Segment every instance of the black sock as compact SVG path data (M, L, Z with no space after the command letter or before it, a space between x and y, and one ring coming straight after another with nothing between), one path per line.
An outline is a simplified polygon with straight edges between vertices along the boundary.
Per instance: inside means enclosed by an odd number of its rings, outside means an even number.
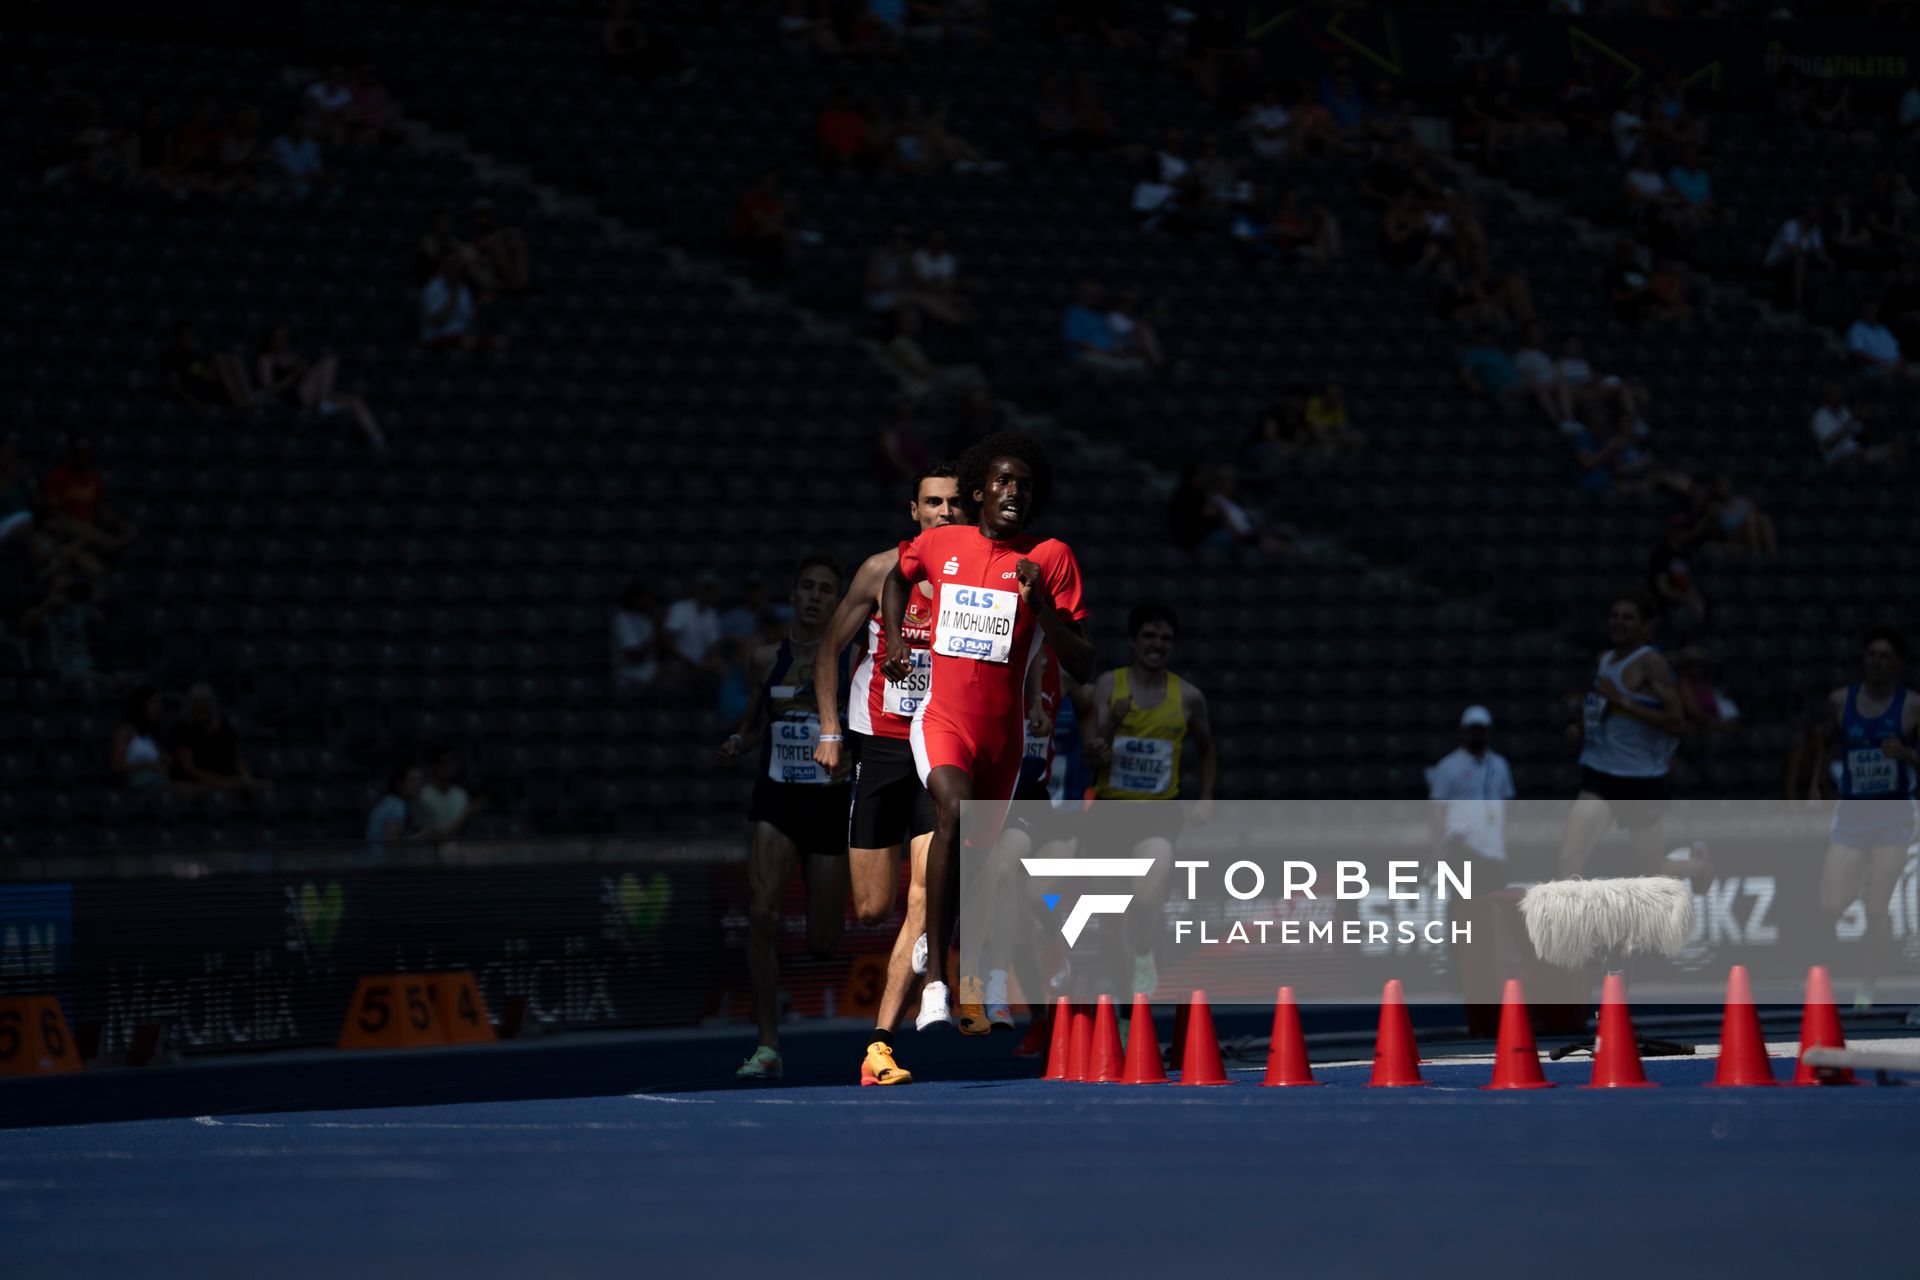
M882 1027L876 1027L872 1033L870 1043L874 1041L881 1042L887 1045L890 1050L893 1046L893 1032L889 1029Z

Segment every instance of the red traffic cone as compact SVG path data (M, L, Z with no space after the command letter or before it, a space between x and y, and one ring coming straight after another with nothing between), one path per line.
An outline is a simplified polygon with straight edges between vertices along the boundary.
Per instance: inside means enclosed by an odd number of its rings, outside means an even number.
M1205 991L1195 990L1192 995L1187 1027L1187 1035L1183 1052L1180 1084L1202 1086L1231 1084L1224 1069Z
M1062 996L1057 999L1053 1015L1046 1072L1043 1078L1050 1080L1070 1080L1071 1030L1071 1005L1067 997Z
M1597 1037L1593 1053L1593 1068L1589 1084L1584 1088L1650 1088L1659 1086L1646 1080L1625 996L1623 980L1619 974L1611 973L1605 976Z
M1133 1085L1168 1083L1150 1007L1146 994L1137 994L1132 1005L1122 1082Z
M1425 1085L1419 1070L1419 1055L1409 1012L1405 1002L1402 984L1397 980L1389 980L1385 985L1377 1033L1375 1054L1369 1087L1404 1087Z
M1556 1087L1544 1077L1521 982L1517 979L1507 979L1504 987L1493 1075L1490 1083L1481 1087L1486 1090L1518 1090Z
M1278 991L1270 1038L1270 1045L1263 1085L1275 1087L1316 1086L1322 1083L1313 1078L1305 1046L1295 994L1291 986L1282 986Z
M1116 1011L1111 997L1103 994L1098 999L1092 1038L1092 1057L1090 1077L1096 1083L1117 1083L1122 1079L1124 1068L1124 1053L1120 1038Z
M1811 1048L1845 1048L1845 1041L1833 995L1830 979L1825 967L1816 965L1809 970L1793 1084L1797 1086L1856 1084L1856 1079L1851 1069L1815 1069L1804 1062L1804 1053Z
M1772 1086L1776 1084L1754 1002L1748 973L1744 966L1734 965L1730 970L1723 1018L1719 1056L1711 1087Z
M1069 1058L1069 1080L1076 1082L1087 1082L1092 1079L1093 1035L1093 1016L1084 1004L1076 1004L1072 1007Z

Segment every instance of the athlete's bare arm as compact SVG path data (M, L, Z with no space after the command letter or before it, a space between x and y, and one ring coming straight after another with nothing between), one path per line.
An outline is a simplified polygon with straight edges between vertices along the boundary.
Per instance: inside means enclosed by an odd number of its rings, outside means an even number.
M1188 737L1196 751L1200 762L1199 798L1190 818L1196 825L1205 825L1209 821L1217 773L1217 754L1209 720L1206 701L1200 689L1190 683L1182 681L1182 692Z
M832 618L815 656L813 683L822 740L816 745L814 760L834 774L839 772L844 742L823 740L844 733L839 714L838 655L857 638L879 598L887 573L898 564L898 548L871 555L859 569Z
M1882 752L1890 758L1910 766L1920 765L1920 751L1916 751L1912 745L1916 737L1916 730L1920 728L1920 696L1912 690L1906 690L1899 739L1887 738L1881 745Z
M765 683L778 654L778 645L766 645L755 651L748 664L747 674L750 690L750 696L739 728L722 743L718 753L720 762L728 766L733 765L741 753L757 745L764 717Z
M886 656L883 671L887 678L896 682L904 680L911 673L911 655L902 633L904 617L912 585L902 573L897 561L884 578L881 601L882 631L886 648Z
M1640 721L1664 732L1679 736L1687 731L1687 722L1670 667L1664 657L1657 653L1648 653L1637 660L1623 675L1622 684L1638 671L1640 691L1659 700L1659 708L1646 708L1637 703L1618 685L1611 681L1599 681L1600 690L1609 703L1612 713Z
M1015 571L1022 600L1032 609L1048 643L1052 648L1065 673L1080 681L1092 679L1094 674L1095 649L1080 624L1059 613L1051 591L1038 564L1025 557L1017 562Z
M1091 686L1090 700L1092 705L1080 721L1084 749L1091 760L1102 766L1110 763L1112 738L1125 711L1115 712L1111 705L1115 673L1110 671L1100 674ZM1076 711L1082 709L1076 703Z

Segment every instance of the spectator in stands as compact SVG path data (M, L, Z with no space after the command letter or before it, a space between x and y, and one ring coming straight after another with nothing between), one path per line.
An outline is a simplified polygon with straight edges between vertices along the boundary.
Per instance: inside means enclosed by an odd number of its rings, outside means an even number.
M650 80L685 78L688 70L684 56L671 37L645 27L633 16L631 0L615 0L612 10L602 26L601 41L605 63L609 70Z
M968 298L969 284L960 276L957 260L943 231L935 230L928 233L912 255L910 277L919 305L930 314L950 324L963 324L971 319Z
M1188 464L1182 471L1169 504L1168 517L1168 531L1173 545L1188 550L1196 549L1214 526L1206 512L1209 494L1210 472L1205 465L1196 461Z
M1217 138L1208 135L1202 140L1200 154L1194 163L1195 195L1199 204L1207 209L1231 210L1247 202L1250 192L1247 184L1242 181L1236 163L1224 153Z
M34 666L38 670L85 683L96 676L91 638L100 623L96 600L99 586L80 583L69 572L57 574L46 597L23 614L19 627L31 640Z
M1107 372L1139 373L1145 371L1145 364L1137 356L1128 354L1108 323L1103 303L1104 291L1098 282L1084 279L1079 286L1075 302L1067 309L1063 318L1063 335L1068 360L1081 366Z
M1647 318L1665 322L1683 322L1692 316L1689 277L1676 259L1668 254L1657 259L1647 282Z
M1824 702L1803 721L1800 735L1786 760L1783 793L1785 799L1812 802L1831 802L1838 797L1836 771L1840 763L1834 757L1834 739L1837 733L1836 718Z
M1904 360L1898 338L1880 321L1878 302L1869 301L1862 305L1860 316L1847 330L1846 341L1848 350L1861 370L1875 377L1913 379L1920 376L1920 372Z
M1278 88L1268 86L1242 119L1241 123L1248 135L1250 147L1256 156L1270 160L1284 159L1291 149L1294 131L1291 112L1281 102Z
M611 625L611 641L613 680L616 692L628 692L646 688L652 684L658 672L656 610L650 591L642 581L634 580L626 585Z
M1131 293L1121 294L1107 314L1106 321L1116 341L1115 349L1123 355L1136 358L1156 371L1166 367L1166 357L1159 336L1156 310L1143 306L1138 297Z
M297 201L303 201L319 190L332 190L337 177L326 169L315 125L307 115L293 117L285 132L274 140L269 149L270 162L278 178L280 191Z
M932 394L954 391L981 381L978 369L970 365L943 365L933 359L920 342L924 324L920 310L911 306L902 306L896 309L893 320L893 333L880 350L881 361L895 377L904 392L917 399ZM905 479L921 470L916 466L895 479Z
M105 122L104 112L96 99L59 85L56 78L56 104L71 113L71 128L62 132L53 163L42 172L42 185L53 186L75 177L97 191L126 182L126 141Z
M143 791L162 786L169 780L167 764L160 745L160 722L162 703L159 692L151 686L140 686L127 695L122 705L121 720L111 743L109 769L111 780L128 790Z
M1880 301L1882 320L1892 329L1903 350L1920 350L1920 262L1907 258L1901 260Z
M162 360L170 392L191 410L198 412L210 407L254 408L254 395L240 356L230 352L212 353L203 347L192 324L182 324L176 331L174 342Z
M1463 859L1481 864L1474 878L1476 884L1505 881L1508 856L1504 838L1506 802L1518 797L1507 759L1490 748L1491 714L1485 706L1474 705L1463 711L1459 723L1460 745L1425 772L1431 804L1429 833L1432 858L1457 863Z
M106 503L104 478L94 462L90 438L83 432L70 437L62 461L46 474L41 493L47 507L45 521L48 533L95 551L114 553L123 550L137 538L138 530Z
M1557 427L1574 416L1571 392L1560 374L1558 363L1547 353L1544 335L1537 320L1526 327L1522 346L1513 353L1512 366L1521 392L1530 397L1548 421Z
M1366 109L1365 101L1357 86L1346 59L1342 58L1337 61L1333 69L1322 76L1319 88L1319 102L1329 112L1337 129L1346 137L1356 136L1360 132Z
M1715 478L1710 509L1714 525L1713 538L1719 546L1771 557L1777 553L1777 535L1773 521L1758 506L1752 497L1740 492L1733 477L1727 473L1721 473Z
M1642 147L1629 163L1623 186L1628 216L1633 225L1652 236L1656 242L1664 242L1680 232L1680 220L1676 213L1683 203L1678 195L1670 189L1656 167L1648 148Z
M881 160L882 148L868 117L854 105L851 95L844 87L835 87L815 121L816 159L829 170L875 168Z
M1255 248L1285 255L1296 255L1324 268L1344 255L1344 239L1340 225L1325 205L1316 204L1303 211L1297 189L1289 188L1283 193L1277 206L1263 227L1257 223L1257 211L1248 211L1235 220L1235 235Z
M218 151L218 173L222 193L229 197L254 195L260 188L261 175L266 155L261 139L260 114L253 106L242 106L234 115L232 125L224 132Z
M474 200L470 213L470 231L466 242L486 267L491 283L485 287L491 292L499 291L523 293L532 288L530 258L525 235L519 227L502 225L498 222L494 202L484 197Z
M1913 230L1915 207L1914 196L1902 175L1896 171L1883 171L1875 175L1872 192L1865 210L1867 227L1879 258L1890 261L1912 257L1920 247L1920 235Z
M742 256L757 279L767 283L783 278L787 272L791 234L787 224L788 208L779 171L767 170L756 185L743 195L736 209L729 237L733 250Z
M151 103L144 109L140 126L129 136L124 152L124 167L129 188L149 186L176 197L184 194L173 159L173 131L165 107Z
M782 626L790 625L794 615L793 606L787 601L769 602L766 574L756 569L748 573L739 596L720 615L721 634L726 641L753 641L770 618Z
M1005 167L992 161L974 144L951 129L947 123L952 109L952 98L942 98L929 114L918 95L909 95L902 103L899 118L889 132L892 144L891 162L894 168L909 172L996 173Z
M1258 469L1271 470L1297 457L1311 445L1311 434L1305 417L1309 392L1305 387L1288 387L1280 399L1263 413L1248 444L1248 459ZM1193 509L1197 513L1201 504L1196 502ZM1201 494L1204 499L1204 475Z
M373 63L363 63L356 71L350 85L351 100L346 113L346 124L353 145L366 148L388 141L391 130L390 117L390 96Z
M1640 150L1647 127L1644 95L1636 92L1628 95L1611 116L1608 128L1614 147L1621 161L1628 161Z
M1345 140L1330 111L1316 100L1310 90L1303 86L1299 89L1290 113L1292 124L1292 150L1300 155L1333 156L1346 150Z
M1920 83L1908 87L1901 96L1896 111L1897 136L1910 145L1920 138Z
M1490 327L1482 323L1477 330L1474 341L1460 353L1460 377L1467 390L1504 404L1519 387L1519 375L1513 362L1498 344Z
M263 785L251 776L234 728L221 709L213 688L203 682L188 689L184 713L172 736L171 751L174 776L179 783L191 790L227 790L254 792Z
M1464 328L1488 326L1496 321L1494 309L1482 291L1476 288L1464 263L1465 252L1459 245L1452 245L1439 257L1428 283L1429 296L1436 314Z
M1322 456L1329 458L1362 450L1366 443L1365 437L1352 428L1349 408L1342 388L1338 383L1328 382L1307 400L1306 422L1315 447Z
M1829 466L1866 462L1883 462L1893 455L1891 445L1873 442L1866 423L1853 412L1844 384L1831 381L1827 386L1823 403L1813 411L1809 426L1824 463Z
M458 754L450 745L437 750L432 754L428 778L410 805L411 820L419 830L417 839L438 841L458 839L487 806L486 797L472 797L459 782L461 770Z
M1700 221L1712 216L1714 212L1712 176L1702 161L1698 148L1690 147L1683 150L1668 172L1666 178L1667 185L1685 204Z
M1591 364L1585 359L1583 345L1577 336L1569 335L1563 343L1561 355L1557 363L1557 371L1561 383L1566 389L1575 409L1575 413L1569 417L1579 416L1580 402L1588 393L1594 381L1594 374Z
M481 310L486 300L477 297L468 284L458 255L450 253L443 258L438 271L421 289L421 342L434 350L494 350L503 344L498 337L481 332L478 326Z
M1685 514L1677 512L1670 517L1667 533L1648 554L1647 588L1659 603L1668 636L1674 638L1691 636L1706 622L1707 604L1694 570L1692 551L1694 536L1690 521Z
M911 228L905 222L896 222L892 225L888 239L875 246L868 255L865 277L865 307L873 315L891 320L902 308L911 308L919 302L912 280L913 249Z
M1649 278L1641 246L1633 238L1623 238L1616 243L1614 254L1606 273L1607 296L1617 318L1630 324L1637 324L1645 318L1652 303Z
M720 579L710 571L703 571L695 578L693 595L670 606L662 628L666 640L660 651L661 658L676 675L703 672L718 674L724 666L725 655L720 644L721 637L720 620L716 605L720 590Z
M1148 231L1164 229L1183 234L1193 229L1194 223L1181 188L1166 178L1167 166L1159 158L1141 161L1131 198L1131 209L1141 229Z
M328 149L337 150L347 142L348 115L352 102L352 90L345 68L334 64L308 87L303 96L303 103L307 117L311 121L316 137Z
M1363 122L1364 142L1376 151L1413 141L1412 121L1416 111L1410 98L1395 96L1392 84L1383 79L1373 84Z
M457 234L454 215L451 209L443 207L436 210L427 230L422 234L416 249L417 282L423 284L437 274L444 259L451 254L460 260L463 273L471 279L475 276L476 264L471 261L467 247Z
M0 436L0 547L19 540L23 542L32 535L34 523L34 498L30 472L19 457L17 439L12 436Z
M174 131L173 156L179 181L185 190L218 196L222 193L219 175L219 150L223 135L218 104L212 98L202 99L192 118L184 122Z
M273 325L263 336L254 365L264 395L278 398L296 410L326 414L350 412L364 436L377 448L384 448L387 440L363 396L335 389L340 364L335 353L324 350L316 361L309 361L291 347L290 329L285 323Z
M909 481L931 464L932 454L918 428L914 396L910 388L907 393L896 397L893 416L877 433L874 443L876 465L881 479L887 483Z
M1833 264L1826 252L1817 203L1808 201L1796 217L1787 220L1775 235L1766 253L1764 265L1774 276L1781 303L1797 310L1803 308L1810 265L1831 270Z
M1854 216L1850 201L1844 193L1836 193L1829 202L1823 233L1835 261L1843 268L1868 269L1884 265L1876 249L1873 234L1864 221Z
M411 810L423 787L423 774L417 766L409 761L397 764L390 770L385 791L369 813L366 829L366 861L368 865L385 865L389 860L389 847L406 842L413 830Z
M1212 470L1200 517L1206 530L1198 545L1207 549L1235 549L1257 555L1282 555L1290 548L1286 539L1261 530L1255 517L1240 504L1237 473L1230 466Z
M1605 496L1614 487L1612 464L1622 445L1619 435L1612 435L1603 443L1586 424L1577 420L1570 420L1562 425L1574 463L1574 486L1581 492L1595 496Z
M778 28L783 46L789 53L797 54L811 51L830 57L843 53L844 49L830 19L826 16L823 6L804 0L787 0Z

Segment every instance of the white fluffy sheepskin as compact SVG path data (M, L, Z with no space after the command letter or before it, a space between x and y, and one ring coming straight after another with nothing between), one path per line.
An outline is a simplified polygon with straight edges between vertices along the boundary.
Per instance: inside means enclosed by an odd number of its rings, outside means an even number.
M1554 880L1531 886L1519 903L1534 949L1541 959L1555 966L1574 968L1602 957L1651 953L1672 957L1684 947L1693 928L1693 896L1686 882L1667 877Z

